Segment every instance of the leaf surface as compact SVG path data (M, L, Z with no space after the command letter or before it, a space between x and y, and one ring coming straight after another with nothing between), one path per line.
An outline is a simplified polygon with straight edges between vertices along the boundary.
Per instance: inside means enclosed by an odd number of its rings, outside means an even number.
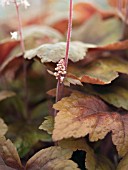
M118 108L123 108L127 110L128 110L128 102L127 104L128 98L128 89L122 86L118 85L109 85L107 86L97 87L91 88L87 88L90 93L98 96L108 103L113 105L117 107Z
M7 125L4 123L3 119L0 118L0 138L4 136L6 133L8 129Z
M115 16L114 15L114 13L106 11L102 11L92 4L91 3L83 2L77 2L79 3L75 3L74 6L74 11L76 14L76 18L74 20L75 23L80 25L86 22L91 19L91 17L97 14L99 14L101 18L102 17L104 19L111 17ZM95 25L96 27L96 24Z
M27 154L28 154L31 149L35 146L37 146L39 141L46 142L51 142L51 138L50 135L43 131L38 130L38 125L34 122L31 121L31 125L24 124L23 122L18 122L9 126L9 130L8 134L9 138L13 140L14 143L21 158L22 158Z
M5 40L1 42L0 45L0 52L1 50L0 57L0 66L2 63L6 58L6 57L17 44L19 44L19 42L17 41L7 40L9 41L6 40L5 42Z
M47 131L48 134L52 134L54 127L54 120L53 116L49 116L45 117L46 120L40 125L39 129L44 129L42 130Z
M121 156L125 155L127 153L128 147L128 131L127 133L128 125L128 114L122 115L121 115L117 113L110 112L109 107L101 100L93 96L91 96L85 95L77 92L72 94L70 97L66 97L54 105L54 109L59 110L58 114L55 118L55 123L53 133L53 140L57 141L61 140L65 138L72 138L70 137L78 138L83 137L89 134L89 137L90 141L98 141L99 139L103 139L110 132L112 132L112 140L118 151Z
M16 95L14 92L10 91L4 91L6 90L0 92L0 101L5 100L7 98L12 97Z
M128 64L127 60L126 60L119 58L103 58L105 59L100 59L86 66L83 67L82 66L80 70L79 67L73 66L69 66L68 70L68 74L67 76L72 78L80 80L81 82L95 84L100 84L102 85L111 83L114 79L115 79L120 75L117 73L123 73L128 74L128 69L127 71Z
M1 157L0 155L0 169L3 170L17 170L12 168L11 168L5 165L5 164L2 158Z
M78 170L77 166L78 165L73 162L73 161L67 159L71 158L72 154L72 151L68 149L62 149L59 147L57 147L53 146L55 147L50 147L46 149L44 149L35 154L27 163L26 168L26 170L46 170L50 169L55 170L60 170L60 169L64 170L69 169L74 170Z
M103 20L101 16L99 15L95 15L92 17L86 22L78 28L77 28L73 30L73 35L72 35L74 42L75 40L93 44L102 45L113 43L119 40L122 36L122 30L123 32L122 23L118 20L120 19L110 18L112 19Z
M24 57L27 59L31 59L37 56L41 61L43 63L52 62L56 63L57 62L61 59L65 57L66 42L59 42L59 43L53 44L45 44L38 47L32 50L30 50L26 52ZM80 60L84 59L85 55L86 57L86 53L88 49L89 48L93 48L97 46L90 44L85 44L81 42L77 42L77 41L75 42L71 42L69 53L69 60L76 62Z
M20 160L19 156L15 147L12 142L8 139L7 142L6 140L2 146L2 151L1 155L6 165L8 165L10 167L15 168L19 170L22 170L23 168L23 167Z
M74 151L78 150L82 150L86 152L86 154L85 165L88 170L96 170L97 167L98 170L102 170L103 166L104 168L104 170L113 170L115 169L113 165L110 160L105 157L106 156L100 155L95 153L91 147L89 147L89 146L84 138L80 138L76 139L72 138L70 139L66 139L58 142L58 143L62 148L67 149L72 149Z
M128 168L128 152L119 163L117 169L118 170L127 170Z

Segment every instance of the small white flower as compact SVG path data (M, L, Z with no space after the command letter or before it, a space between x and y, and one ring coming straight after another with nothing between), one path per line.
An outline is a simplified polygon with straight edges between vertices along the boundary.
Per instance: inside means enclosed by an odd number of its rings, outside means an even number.
M17 3L18 7L19 5L23 5L25 8L26 9L30 6L29 2L26 0L0 0L0 5L4 6L3 7L7 5L11 5L9 4L14 3L12 4Z
M62 59L57 63L57 68L56 66L55 71L56 71L58 72L54 72L54 77L55 75L56 79L59 79L61 84L62 83L63 83L65 76L67 72L66 71L65 65L65 61L66 60Z
M11 39L13 39L17 40L18 38L18 33L16 32L10 32L11 36Z
M6 5L10 5L11 1L12 0L0 0L0 4L4 7Z
M26 0L21 0L21 4L23 4L26 10L30 5L29 2Z

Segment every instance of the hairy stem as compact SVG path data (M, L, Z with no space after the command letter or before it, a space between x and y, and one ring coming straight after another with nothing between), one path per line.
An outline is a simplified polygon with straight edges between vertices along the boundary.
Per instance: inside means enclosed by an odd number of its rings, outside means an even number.
M73 0L70 0L70 5L69 14L68 27L67 36L66 47L65 62L65 67L67 71L68 62L69 52L69 50L71 37L72 27L72 22L73 8ZM56 93L56 102L57 102L62 98L63 84L62 82L61 84L60 78L60 76L58 79ZM55 116L57 112L55 110Z
M27 80L27 65L25 60L24 58L23 68L24 82L24 86L25 94L24 98L25 110L25 115L23 116L27 117L28 111L28 95ZM18 23L20 25L17 27L19 27L18 31L19 29L20 41L21 49L24 56L25 51L25 47L23 38L23 34L22 31L23 33L22 28L22 22L19 9L19 5L18 5L16 0L14 1L15 5L18 19Z

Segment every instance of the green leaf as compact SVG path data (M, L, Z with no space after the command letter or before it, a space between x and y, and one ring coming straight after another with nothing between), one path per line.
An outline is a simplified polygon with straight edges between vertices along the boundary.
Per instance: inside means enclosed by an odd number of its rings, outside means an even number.
M15 145L21 158L25 156L32 148L34 146L40 141L45 142L51 142L52 140L50 135L43 131L41 131L39 130L37 125L31 124L32 125L22 122L20 122L10 126L9 129L9 130L8 134L7 134L10 139L13 139Z
M90 87L86 89L86 90L92 94L94 94L98 96L108 103L113 105L117 107L118 108L123 108L127 110L128 110L128 89L122 86L119 86L115 81L115 84L111 84L106 86L96 86L95 88L95 86L91 88Z
M44 118L47 119L40 125L39 129L44 129L42 130L47 131L48 134L52 134L54 127L54 117L52 116L48 116Z
M119 19L115 18L108 19L106 20L102 19L100 15L95 15L92 17L87 21L79 27L73 30L73 36L72 34L73 40L81 41L86 43L90 43L99 45L103 45L113 43L117 41L122 37L122 33L123 29L122 24Z
M25 41L25 46L27 50L34 48L41 44L44 44L50 42L48 43L53 43L61 41L64 39L63 35L58 31L50 27L46 26L32 25L33 26L28 26L23 29L23 37Z
M26 52L24 57L27 59L33 59L35 57L39 58L42 63L54 62L55 63L59 61L61 59L65 57L66 42L59 42L59 43L51 44L45 44L38 47L34 49L27 51ZM69 60L76 62L80 60L84 59L85 55L86 57L86 53L88 49L89 48L93 48L97 46L90 44L85 44L81 42L78 41L74 42L76 41L72 42L71 42L70 46L69 55Z

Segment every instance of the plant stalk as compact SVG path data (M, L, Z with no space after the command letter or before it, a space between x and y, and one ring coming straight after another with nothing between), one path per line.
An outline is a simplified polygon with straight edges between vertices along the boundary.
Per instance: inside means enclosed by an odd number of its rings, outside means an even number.
M67 72L68 61L69 55L69 50L71 37L72 27L72 23L73 9L73 0L70 0L69 16L68 25L67 37L66 46L65 61L65 67ZM64 87L63 83L59 83L62 82L60 80L60 76L58 79L56 91L56 102L58 102L62 97L63 85ZM55 109L55 114L56 116L57 112Z
M28 94L27 79L27 65L25 59L23 61L23 68L24 82L24 88L25 92L24 99L25 111L24 115L26 119L27 118L28 112ZM24 57L25 50L25 46L23 38L22 23L22 22L19 9L19 5L18 5L16 0L14 1L15 5L18 19L18 26L19 24L18 28L19 27L18 31L19 29L20 41L21 50L22 52Z

